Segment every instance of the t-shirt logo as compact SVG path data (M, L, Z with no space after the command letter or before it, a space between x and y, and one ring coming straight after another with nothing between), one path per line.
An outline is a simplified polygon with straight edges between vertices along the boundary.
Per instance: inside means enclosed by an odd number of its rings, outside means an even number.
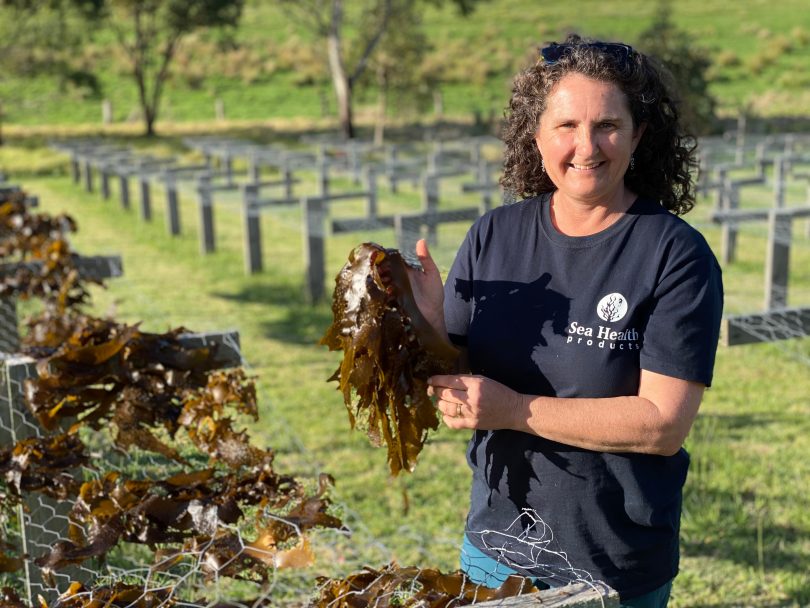
M628 308L626 299L621 293L612 293L603 297L597 305L597 313L600 319L607 322L612 322L620 320L626 315Z

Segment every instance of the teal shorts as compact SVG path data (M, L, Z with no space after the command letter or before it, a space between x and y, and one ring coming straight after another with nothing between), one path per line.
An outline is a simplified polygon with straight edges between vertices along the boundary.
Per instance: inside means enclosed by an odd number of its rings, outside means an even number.
M465 534L460 554L460 561L461 569L473 583L496 589L511 575L519 575L517 571L485 554L473 545ZM625 600L621 600L621 607L626 608L666 608L672 587L672 579L660 587L646 594ZM547 582L538 578L531 578L532 583L539 589L547 589L552 586L559 586L563 583L553 581Z

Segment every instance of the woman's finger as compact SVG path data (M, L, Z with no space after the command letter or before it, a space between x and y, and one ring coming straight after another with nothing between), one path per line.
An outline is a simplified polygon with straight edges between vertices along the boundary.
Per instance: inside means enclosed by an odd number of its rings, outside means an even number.
M466 385L462 376L456 375L435 375L428 378L428 384L439 389L443 388L447 388L459 390L466 390Z
M438 273L438 268L433 259L430 253L427 243L425 239L419 239L416 244L416 254L425 272L430 274L434 273Z

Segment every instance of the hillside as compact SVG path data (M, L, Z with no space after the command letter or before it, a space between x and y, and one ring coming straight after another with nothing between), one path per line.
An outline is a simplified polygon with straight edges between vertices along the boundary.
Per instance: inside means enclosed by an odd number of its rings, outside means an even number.
M434 118L439 97L444 116L470 118L476 113L485 118L500 115L507 99L510 76L534 56L539 43L563 38L566 32L575 31L588 36L633 42L652 20L657 4L640 0L584 1L573 3L554 3L523 0L484 0L470 18L460 18L453 9L426 9L422 17L429 45L425 68L441 75L440 93L417 110L404 103L388 112L405 121ZM186 41L175 62L174 73L165 91L160 119L166 122L214 121L217 98L227 120L302 119L311 121L333 117L335 105L322 60L307 39L307 33L268 0L248 0L240 28L224 42L222 36L198 35ZM718 98L721 115L733 116L746 105L758 117L810 115L810 14L805 0L729 2L725 0L680 0L672 5L673 19L712 60L710 91ZM114 122L138 121L135 85L128 79L126 60L113 43L112 32L101 30L80 50L80 64L98 74L100 89L95 93L86 87L60 86L56 76L0 77L0 97L5 125L23 125L100 123L102 99L111 100ZM368 120L377 99L368 90L358 106L360 120Z

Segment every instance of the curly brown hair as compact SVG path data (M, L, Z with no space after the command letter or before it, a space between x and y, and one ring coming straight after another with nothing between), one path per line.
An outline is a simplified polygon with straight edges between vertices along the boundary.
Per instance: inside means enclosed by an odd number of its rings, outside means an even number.
M634 124L648 123L635 152L635 168L625 174L625 185L639 195L659 201L664 208L678 215L686 213L694 207L695 197L691 172L697 167L695 138L686 132L679 119L678 106L670 76L663 66L655 65L652 59L632 50L625 59L605 50L603 43L571 35L565 40L566 50L558 60L548 63L541 59L534 65L518 74L515 78L503 133L505 147L504 172L501 183L508 192L525 197L556 190L556 186L541 168L541 158L535 143L536 132L549 95L556 84L567 74L578 73L590 78L616 84L627 96Z

